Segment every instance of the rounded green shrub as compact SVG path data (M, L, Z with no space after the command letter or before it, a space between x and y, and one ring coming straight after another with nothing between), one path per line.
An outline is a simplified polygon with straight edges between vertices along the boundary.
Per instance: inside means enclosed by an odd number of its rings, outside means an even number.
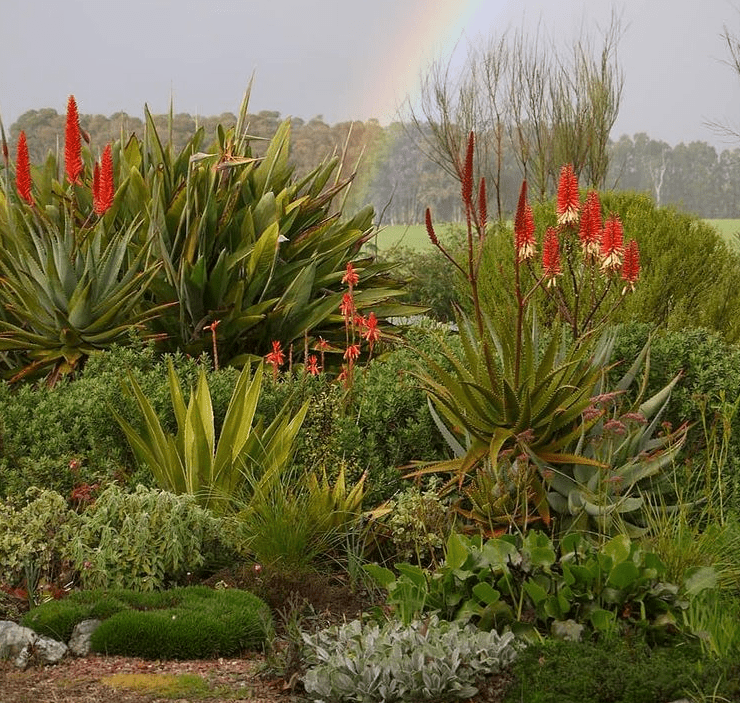
M124 589L77 591L60 601L49 601L28 612L22 620L23 624L40 634L68 642L76 623L93 618L104 620L92 636L92 647L96 652L154 659L187 659L234 655L244 650L258 648L271 632L272 620L269 608L261 599L249 592L235 589L215 590L202 586L192 586L165 591L145 593Z

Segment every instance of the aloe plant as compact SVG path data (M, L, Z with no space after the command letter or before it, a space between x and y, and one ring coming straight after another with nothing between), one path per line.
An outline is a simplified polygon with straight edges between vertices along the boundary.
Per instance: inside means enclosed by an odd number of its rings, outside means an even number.
M122 233L111 233L102 220L90 230L80 232L69 217L65 218L61 230L51 221L38 217L35 222L27 220L28 236L20 235L0 253L0 300L6 316L0 320L0 350L19 353L20 361L14 370L14 379L46 370L50 382L79 367L90 353L127 341L131 331L160 314L164 308L146 304L144 299L148 288L161 266L147 259L148 247L139 247L136 255L131 252L131 242L139 233L141 223L133 223Z
M205 370L201 369L197 383L186 406L182 389L171 359L168 359L168 374L171 398L178 429L175 435L164 431L154 409L133 376L129 372L129 383L144 421L144 433L140 434L128 421L113 411L138 460L150 468L158 485L165 490L178 494L185 493L194 495L201 506L225 513L250 480L269 482L290 462L295 439L308 409L307 402L291 418L287 403L268 427L264 427L262 421L253 422L263 376L262 363L252 376L248 365L240 373L230 401L219 437L216 437L213 410Z
M649 372L649 340L628 371L611 389L604 377L595 389L594 395L584 413L591 421L584 424L582 432L573 450L573 454L590 460L553 464L532 452L528 452L547 488L547 499L552 512L558 515L557 530L561 536L570 532L594 535L599 540L622 532L636 538L645 534L643 512L655 502L663 499L663 493L673 485L665 479L676 465L677 456L685 441L688 427L684 425L667 432L660 424L661 417L680 374L675 377L662 389L650 398L643 398ZM627 404L624 395L633 384L641 371L642 379L636 399Z

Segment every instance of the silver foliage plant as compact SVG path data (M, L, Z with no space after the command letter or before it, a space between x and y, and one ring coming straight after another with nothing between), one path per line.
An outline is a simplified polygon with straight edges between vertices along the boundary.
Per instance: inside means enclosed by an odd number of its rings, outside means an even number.
M503 633L479 631L473 625L439 620L435 615L406 625L393 620L382 625L355 620L340 626L335 626L311 635L303 633L309 667L304 677L305 689L316 703L385 703L422 699L435 699L443 695L457 699L468 699L477 693L476 683L486 676L497 673L514 661L520 646L512 632Z

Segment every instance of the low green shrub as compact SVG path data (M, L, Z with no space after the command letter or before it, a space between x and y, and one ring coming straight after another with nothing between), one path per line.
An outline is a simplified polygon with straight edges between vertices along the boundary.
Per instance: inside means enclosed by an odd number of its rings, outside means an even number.
M364 624L357 620L304 637L308 669L304 677L306 691L324 701L340 702L389 703L398 701L468 699L477 694L476 684L486 676L500 672L515 659L518 649L513 635L482 632L464 624L442 621L433 616L407 625L392 621L381 626L376 623Z
M64 498L54 491L30 488L23 497L11 497L0 503L0 584L18 586L32 574L35 581L45 580L48 584L55 578L61 568L60 554L65 541L61 534L62 529L73 517ZM35 583L26 583L29 592L35 588Z
M708 696L737 696L737 681L732 680L727 662L715 662L703 658L698 644L684 643L669 647L648 648L643 642L618 639L583 643L559 640L548 640L530 645L517 659L512 666L514 680L510 685L505 699L506 703L552 703L585 703L655 703L692 697L699 693ZM729 700L719 697L710 700Z
M184 582L189 572L196 572L206 566L210 554L219 548L220 521L197 505L193 496L173 494L140 486L131 494L115 485L110 485L82 514L73 514L62 535L65 545L64 552L80 575L80 580L84 588L129 588L139 590L154 590Z
M85 619L96 618L104 620L92 635L92 647L95 652L153 659L193 659L235 655L245 650L258 648L271 632L272 622L269 609L263 601L249 592L234 589L214 590L200 585L153 593L142 593L120 589L83 591L74 593L64 600L48 602L28 612L22 623L39 633L67 641L75 625Z

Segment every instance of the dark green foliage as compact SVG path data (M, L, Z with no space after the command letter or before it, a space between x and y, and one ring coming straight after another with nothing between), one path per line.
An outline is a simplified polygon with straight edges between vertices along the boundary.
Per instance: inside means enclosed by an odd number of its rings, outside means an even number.
M512 668L515 677L505 698L506 703L585 703L663 703L698 693L734 696L728 700L737 700L737 683L728 677L728 665L703 659L700 647L696 644L682 643L669 647L650 648L640 641L620 640L581 643L551 640L531 645L519 655Z
M78 592L61 601L51 601L29 612L22 623L39 633L68 640L76 623L89 618L103 619L103 623L93 634L92 645L95 652L158 659L192 659L236 655L244 650L257 648L264 642L271 629L271 617L268 606L254 594L234 589L214 590L200 586L144 594L123 590Z

